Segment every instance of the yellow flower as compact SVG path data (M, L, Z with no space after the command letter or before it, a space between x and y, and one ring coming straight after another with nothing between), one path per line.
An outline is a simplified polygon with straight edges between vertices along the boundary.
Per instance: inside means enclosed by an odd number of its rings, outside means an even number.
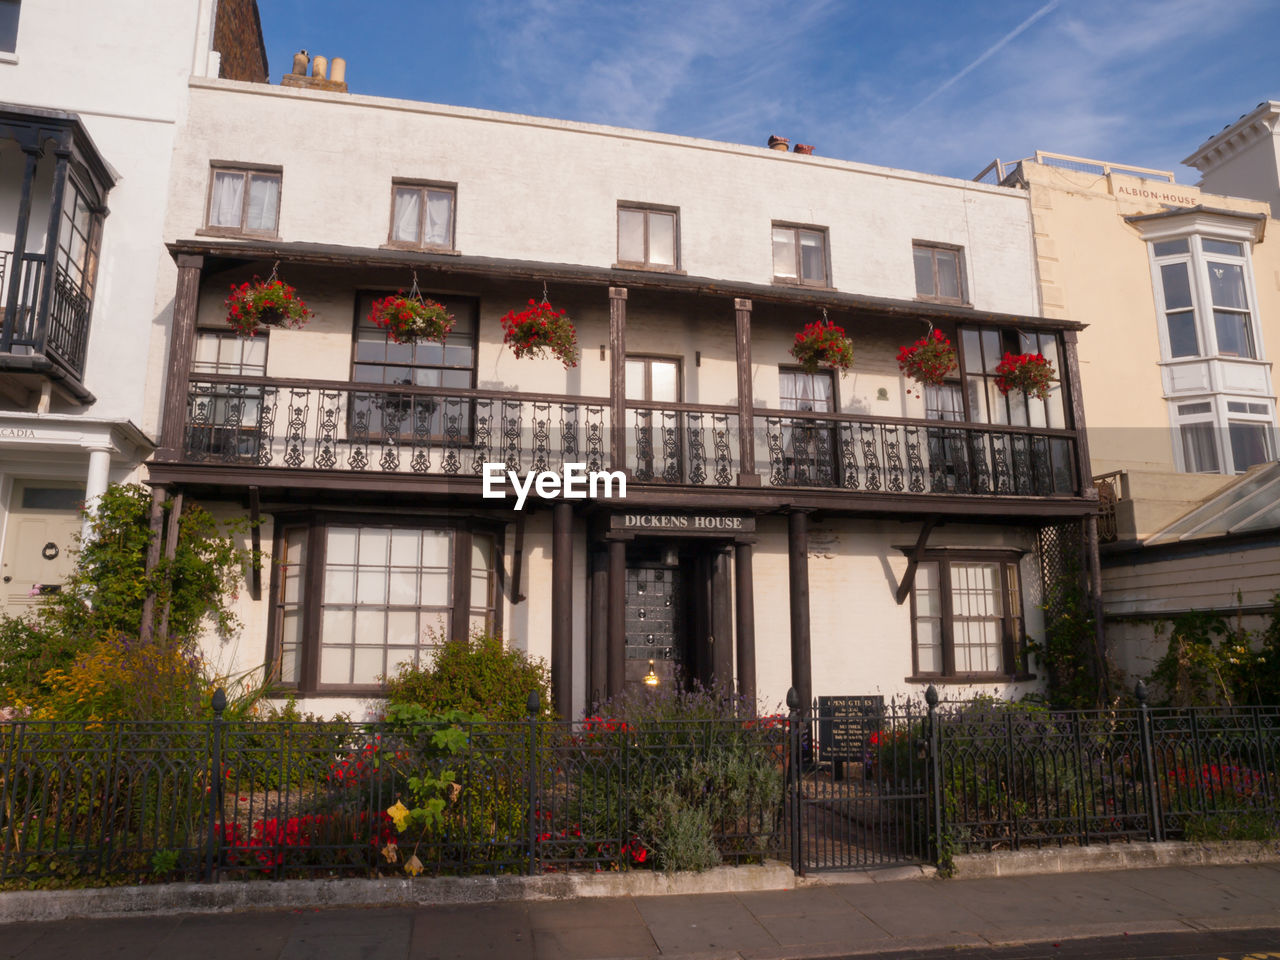
M387 809L386 813L391 817L395 824L397 831L403 831L407 823L410 812L410 810L404 806L402 802L398 800L396 804Z

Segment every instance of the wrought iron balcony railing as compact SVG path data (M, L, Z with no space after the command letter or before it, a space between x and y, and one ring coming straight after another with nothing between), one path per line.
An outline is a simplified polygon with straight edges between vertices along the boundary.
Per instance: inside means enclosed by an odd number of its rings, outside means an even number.
M15 270L10 270L11 254L0 251L0 316L4 317L0 329L0 352L19 355L44 355L55 361L79 378L83 377L92 301L80 291L61 268L57 269L53 284L51 302L42 306L39 302L48 258L42 255L24 254ZM11 285L17 285L17 297L13 311L8 310Z
M451 476L479 476L486 462L497 462L516 472L559 470L567 463L583 463L588 470L627 469L632 482L695 487L735 487L743 468L737 408L696 404L627 402L622 464L611 462L610 404L606 398L201 374L190 378L181 459L190 462L329 471L370 471ZM766 487L832 488L854 493L1046 496L1077 495L1074 435L1071 431L769 410L754 416L755 471Z
M1077 491L1074 434L1070 431L932 421L920 421L769 410L755 417L757 469L768 486L831 487L860 491L917 494L1052 496L1074 495Z

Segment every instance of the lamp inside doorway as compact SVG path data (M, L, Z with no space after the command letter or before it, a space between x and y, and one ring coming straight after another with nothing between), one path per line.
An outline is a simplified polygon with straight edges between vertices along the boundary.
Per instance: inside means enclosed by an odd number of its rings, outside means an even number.
M648 666L648 672L643 678L644 684L650 687L656 687L660 681L655 672L654 666L654 660L650 659Z

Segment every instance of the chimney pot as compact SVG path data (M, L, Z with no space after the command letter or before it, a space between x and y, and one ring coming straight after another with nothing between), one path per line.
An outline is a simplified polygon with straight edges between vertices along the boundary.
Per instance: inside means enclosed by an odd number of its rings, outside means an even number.
M812 155L814 149L814 145L796 143L793 148L793 153L804 155Z
M336 57L331 61L329 78L332 83L339 84L345 84L345 78L346 62L344 58Z
M312 76L317 79L327 79L328 59L321 55L316 55L312 60Z
M293 56L292 74L300 76L306 76L309 62L309 56L307 50L303 49Z
M790 143L789 138L774 135L770 135L768 142L769 148L786 152Z

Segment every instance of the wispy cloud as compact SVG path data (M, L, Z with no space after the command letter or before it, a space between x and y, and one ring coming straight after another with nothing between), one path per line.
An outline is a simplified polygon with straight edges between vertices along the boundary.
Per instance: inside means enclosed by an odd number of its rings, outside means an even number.
M901 115L903 120L941 95L1005 47L1036 22L1059 6L1061 0L1051 0L1015 27L958 72L944 81L914 106Z

